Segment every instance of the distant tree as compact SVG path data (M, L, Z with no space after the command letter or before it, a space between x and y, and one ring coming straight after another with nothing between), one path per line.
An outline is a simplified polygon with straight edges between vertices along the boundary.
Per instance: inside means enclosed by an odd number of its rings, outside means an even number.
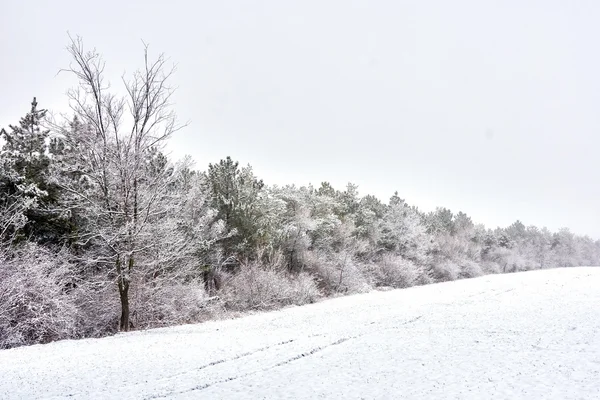
M282 251L286 259L287 265L289 270L298 272L304 269L305 265L305 259L311 244L310 234L316 228L316 223L311 216L310 205L309 205L312 194L308 188L299 188L292 185L272 189L274 196L278 199L283 202L276 229L277 233L277 239L276 244Z
M321 185L317 191L317 195L322 196L335 197L336 195L336 191L333 187L329 182L322 182Z
M339 226L343 223L340 211L344 209L337 192L328 182L323 182L320 188L314 192L310 199L310 215L314 223L314 229L310 231L311 249L333 254L339 251L341 244L335 240L335 233Z
M575 244L575 237L571 231L567 228L561 228L559 231L553 234L550 248L551 248L553 260L556 266L563 267L571 267L577 265L577 254Z
M212 200L212 206L218 211L217 218L225 222L227 230L232 234L223 240L224 252L229 255L249 256L251 251L259 245L264 244L264 237L265 233L261 225L265 209L260 208L263 197L264 182L255 176L250 166L240 168L239 163L228 157L217 164L210 164L208 168L206 184Z
M521 221L518 220L512 224L508 227L504 229L505 234L510 240L513 245L520 247L527 240L527 236L526 227Z
M360 199L357 185L348 182L346 189L342 192L336 192L335 195L339 202L340 206L335 211L339 217L344 218L354 218L357 211L360 203Z
M394 196L390 202L383 217L380 227L381 233L377 247L401 256L416 263L425 263L431 243L431 239L417 212L406 204L403 200L396 200L397 196Z
M438 208L433 212L427 213L426 219L427 229L428 233L436 235L439 234L445 234L454 235L456 232L454 224L454 215L449 209L443 208Z
M455 235L469 236L473 230L475 226L472 220L468 215L463 212L458 212L454 218L453 225Z
M373 196L367 195L360 200L356 213L355 221L356 229L355 234L360 238L367 240L370 244L370 248L376 249L380 236L379 224L386 212L386 206L380 200Z

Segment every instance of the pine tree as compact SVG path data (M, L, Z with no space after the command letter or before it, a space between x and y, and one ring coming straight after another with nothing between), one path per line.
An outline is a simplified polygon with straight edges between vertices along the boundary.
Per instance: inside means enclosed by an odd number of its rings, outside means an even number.
M38 110L36 98L34 97L31 110L20 122L18 126L9 125L10 131L2 130L0 134L5 142L1 150L3 171L6 174L3 187L5 193L14 194L18 193L22 194L42 196L46 194L43 190L44 182L43 175L48 166L49 160L46 153L46 140L50 131L41 128L40 123L45 116L47 110Z
M261 228L264 212L268 211L261 208L264 183L255 177L251 167L240 168L238 163L228 157L217 164L209 164L207 176L207 189L212 198L212 207L218 210L217 220L222 220L231 234L222 242L226 255L236 255L246 257L250 256L250 251L255 250L263 241L264 233Z
M0 153L0 202L8 209L14 209L19 202L24 218L19 225L14 225L5 232L20 240L31 238L42 243L56 243L64 234L68 224L61 218L56 206L59 199L59 188L50 182L49 171L51 160L48 149L49 130L43 128L42 123L48 110L38 108L37 100L34 96L30 112L20 120L19 125L9 125L9 130L1 130L0 135L5 142Z

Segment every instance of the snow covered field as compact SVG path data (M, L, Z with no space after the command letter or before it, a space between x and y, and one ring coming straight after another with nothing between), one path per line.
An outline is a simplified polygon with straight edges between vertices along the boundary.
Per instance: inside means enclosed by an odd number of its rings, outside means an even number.
M208 399L600 399L600 268L572 268L483 277L476 279L333 299L316 304L232 320L123 334L108 338L61 342L0 351L0 398L147 399L151 398Z

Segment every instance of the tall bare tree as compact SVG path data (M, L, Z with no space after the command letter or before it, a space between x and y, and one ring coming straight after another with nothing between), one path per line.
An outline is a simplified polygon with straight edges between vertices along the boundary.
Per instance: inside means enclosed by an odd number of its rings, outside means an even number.
M173 88L168 84L175 68L167 66L168 60L161 54L154 60L150 60L146 44L143 49L143 67L128 78L122 77L124 89L122 97L112 90L104 75L105 63L98 52L85 50L81 37L73 38L67 48L73 61L66 71L78 78L79 85L67 93L76 121L63 129L58 148L63 160L61 185L70 195L72 209L85 216L85 227L78 237L78 244L94 246L97 250L87 262L106 268L116 281L121 305L120 331L130 330L130 289L132 274L145 254L150 254L157 241L170 239L155 236L149 226L167 216L171 210L173 191L169 188L178 177L178 168L172 165L159 153L167 141L182 125L178 124L171 102Z

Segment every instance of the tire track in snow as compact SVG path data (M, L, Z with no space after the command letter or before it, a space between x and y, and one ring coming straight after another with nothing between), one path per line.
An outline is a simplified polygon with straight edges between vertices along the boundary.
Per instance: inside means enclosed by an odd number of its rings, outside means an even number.
M209 388L215 385L225 383L244 378L263 372L266 372L272 369L285 365L297 360L313 355L330 347L335 346L362 335L357 335L357 336L346 338L342 338L335 341L324 346L317 347L307 352L305 352L269 367L257 370L247 373L226 378L213 382L197 386L187 390L176 392L172 392L163 396L154 396L148 398L166 398L172 395L181 394L196 391L201 391Z
M172 392L162 395L149 397L148 399L163 398L168 398L169 396L187 393L195 391L200 391L205 390L215 385L221 384L248 377L259 373L264 372L289 364L293 362L316 354L330 348L360 337L367 335L372 332L367 331L359 334L347 337L343 337L325 345L315 347L308 351L306 351L266 368L262 368L254 371L239 375L232 376L209 383L198 385L192 388L185 390L176 392ZM383 327L383 329L398 329L404 326L416 322L424 316L420 315L396 326L390 327ZM307 336L307 338L322 336L322 334L315 334L313 335ZM242 356L234 358L237 359Z
M270 345L261 347L252 351L245 352L229 358L224 358L207 363L191 370L167 376L157 381L158 382L163 381L168 382L176 378L192 374L205 369L229 362L235 361L245 357L248 357L263 352L267 351L273 348L285 345L296 341L296 339L291 339L283 341ZM175 391L146 397L145 399L163 398L177 393ZM71 397L82 396L82 393L70 393L64 396L67 397ZM137 386L147 386L144 382L139 384L127 387L129 388ZM94 393L97 395L101 393Z
M197 373L198 371L229 362L231 362L263 352L267 351L273 348L285 345L296 341L296 339L289 339L272 345L266 346L256 349L252 351L245 352L229 358L225 358L213 361L191 370L169 376L161 379L168 382L174 378L180 377L186 375ZM148 399L163 398L175 394L180 393L184 393L192 390L188 390L181 392L171 392L164 394L154 395L145 398ZM210 386L217 383L209 384Z

